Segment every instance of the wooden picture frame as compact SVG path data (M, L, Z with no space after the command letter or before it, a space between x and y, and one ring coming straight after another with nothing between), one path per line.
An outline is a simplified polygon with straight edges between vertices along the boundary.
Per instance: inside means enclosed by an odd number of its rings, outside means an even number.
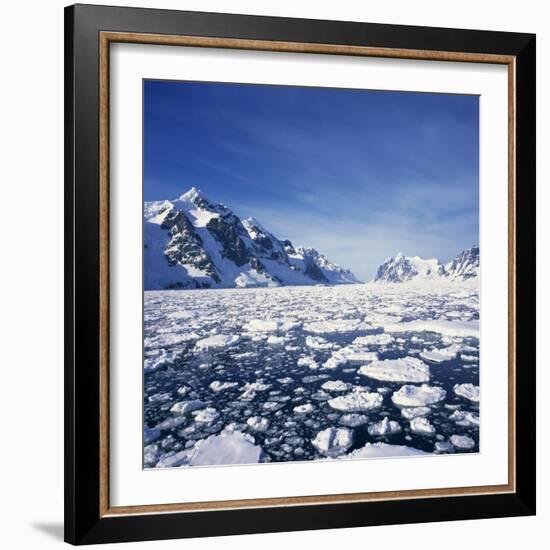
M77 5L65 9L65 367L65 541L76 544L145 540L374 525L530 515L535 512L535 36L527 34L416 27L146 9ZM508 189L509 249L509 351L508 484L496 486L278 498L142 506L112 507L109 500L109 56L109 46L115 42L273 51L503 64L509 68L509 185Z

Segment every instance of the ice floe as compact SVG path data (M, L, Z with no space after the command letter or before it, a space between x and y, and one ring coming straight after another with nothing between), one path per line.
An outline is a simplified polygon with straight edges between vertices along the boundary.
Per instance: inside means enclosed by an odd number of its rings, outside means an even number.
M310 332L315 334L334 333L340 333L353 332L370 328L370 325L365 323L360 319L332 319L334 320L316 321L304 324L303 328L306 332Z
M350 383L347 383L340 380L329 380L322 384L321 389L334 392L341 392L350 390L352 386Z
M353 442L353 432L346 428L341 428L331 427L317 433L316 437L312 440L312 444L322 455L333 458L343 454L350 448Z
M433 362L438 363L450 360L456 358L460 350L460 345L454 344L445 348L437 349L425 350L420 353L420 356L424 359Z
M453 421L457 426L468 427L474 427L479 426L480 422L479 416L469 411L456 410L450 415L449 419Z
M389 435L397 433L401 431L401 427L399 423L395 421L391 420L387 417L385 417L379 422L368 425L368 431L369 435L380 436Z
M355 459L376 458L399 457L423 455L429 454L424 451L414 448L408 446L387 444L382 442L376 443L366 443L365 446L343 456L339 457L339 459Z
M479 321L475 320L469 321L453 321L438 319L436 320L419 320L397 323L392 323L384 325L384 330L389 333L404 332L421 332L426 331L439 333L443 335L454 336L470 336L479 337Z
M269 426L269 419L258 416L252 416L247 419L246 423L249 428L253 430L258 432L262 432L266 431Z
M202 408L206 407L206 403L200 400L190 400L188 401L181 401L174 404L170 409L171 412L177 414L186 414Z
M228 347L235 344L240 341L240 335L235 335L217 334L203 339L199 340L195 343L196 348L200 350L205 350Z
M354 428L366 424L368 421L368 416L361 414L353 413L345 414L340 417L339 423L342 425Z
M459 396L469 400L473 402L479 402L480 396L479 386L476 386L470 383L465 383L461 384L456 384L453 388L454 393Z
M439 387L430 386L423 384L420 386L406 385L402 386L399 390L393 393L392 400L396 405L407 407L419 407L436 403L442 400L446 397L446 391Z
M238 383L234 382L225 382L217 381L218 380L214 381L209 384L209 388L215 393L216 393L229 389L233 388L238 386Z
M381 333L379 334L374 334L355 338L353 342L354 345L369 345L373 346L374 345L379 346L384 345L388 345L394 341L394 337L392 335L385 333Z
M220 418L220 415L216 409L211 407L204 408L206 409L193 412L192 414L196 423L201 424L208 425L212 424Z
M475 441L470 437L466 435L453 435L450 437L450 441L453 446L460 449L468 449L466 450L472 449L475 445Z
M358 371L359 374L381 381L404 382L425 382L429 381L430 377L429 367L422 361L413 357L407 357L398 359L389 359L378 361L374 361L368 365L362 366Z
M435 429L433 425L432 425L427 418L420 416L411 419L410 424L411 431L417 433L431 435L435 434Z
M334 344L329 342L325 339L321 337L311 336L307 336L305 342L306 346L310 347L310 348L319 350L330 349L334 348Z
M431 408L423 406L416 407L401 407L401 413L403 417L410 420L417 417L428 416L431 412Z
M329 406L335 410L349 412L361 412L368 411L381 407L383 400L383 396L378 393L362 391L355 391L348 394L330 399L328 402Z
M314 406L310 403L306 403L306 404L299 405L294 407L293 411L298 414L305 414L310 413L314 410Z
M189 465L196 466L239 464L251 464L260 462L263 455L263 451L261 447L254 444L254 440L240 432L231 432L229 433L225 431L217 435L213 435L204 440L199 441L196 445L189 461Z

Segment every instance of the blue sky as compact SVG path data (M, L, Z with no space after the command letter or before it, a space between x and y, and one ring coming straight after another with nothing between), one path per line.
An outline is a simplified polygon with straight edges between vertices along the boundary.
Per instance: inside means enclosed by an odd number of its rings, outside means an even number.
M213 201L226 204L242 217L253 215L279 238L292 240L295 245L312 246L355 273L361 280L370 280L381 261L397 253L449 260L464 248L478 243L479 220L478 169L479 133L477 96L337 89L159 81L144 81L144 199L149 200L174 199L194 185Z

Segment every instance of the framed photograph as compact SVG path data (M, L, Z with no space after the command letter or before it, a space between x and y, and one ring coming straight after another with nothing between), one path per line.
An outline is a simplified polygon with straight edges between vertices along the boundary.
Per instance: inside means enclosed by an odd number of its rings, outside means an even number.
M66 75L66 356L65 537L69 543L82 544L527 515L535 514L535 38L526 34L80 5L65 11Z

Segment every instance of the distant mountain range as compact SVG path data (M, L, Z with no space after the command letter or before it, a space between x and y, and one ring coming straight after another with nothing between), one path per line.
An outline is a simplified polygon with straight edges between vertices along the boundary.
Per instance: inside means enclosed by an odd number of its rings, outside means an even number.
M411 281L433 280L465 281L479 276L479 246L473 246L461 252L450 262L444 265L438 259L423 259L417 256L407 257L401 254L389 258L379 267L373 282L400 283Z
M186 289L328 284L352 284L360 282L349 269L345 269L332 262L313 248L295 247L289 240L280 240L267 230L254 218L241 219L224 205L212 202L197 189L193 187L177 199L144 203L144 286L146 290L182 288Z
M339 284L355 284L360 282L351 271L332 262L315 249L294 245L288 240L280 240L266 229L254 218L240 219L227 206L210 201L201 191L193 187L177 199L144 203L144 286L145 290L250 287L292 285ZM458 254L454 260L444 265L438 259L423 259L417 256L407 257L401 254L388 258L378 269L373 282L400 283L412 281L463 281L479 276L479 247L473 246Z

